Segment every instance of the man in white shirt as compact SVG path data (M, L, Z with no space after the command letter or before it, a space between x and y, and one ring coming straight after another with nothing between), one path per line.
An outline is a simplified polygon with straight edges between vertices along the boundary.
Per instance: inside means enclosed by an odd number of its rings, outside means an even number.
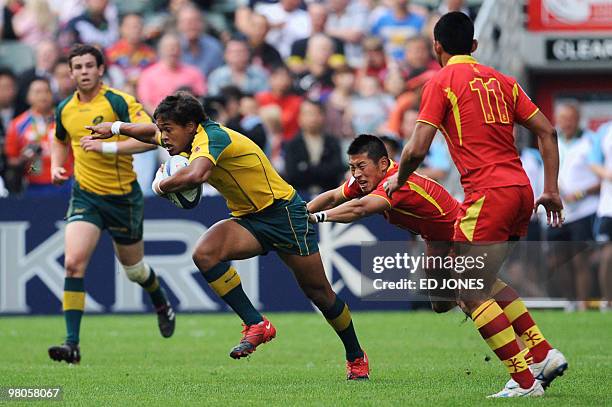
M592 148L593 133L580 128L580 114L579 105L572 103L563 103L558 106L555 113L555 120L559 136L558 140L560 161L559 176L559 187L565 210L565 222L561 228L548 228L548 241L570 241L575 243L571 245L573 257L571 263L575 286L575 298L581 300L574 305L579 309L585 309L591 286L590 269L590 246L586 243L594 241L593 227L599 202L599 190L600 182L599 178L591 169L587 160ZM569 251L563 248L563 254L569 255Z
M594 141L593 146L589 160L592 170L601 178L601 186L600 199L597 214L598 218L595 230L596 240L602 243L599 271L599 281L602 300L600 304L602 310L609 310L612 306L612 121L601 126Z
M301 0L281 0L277 3L271 4L266 4L260 3L255 6L255 12L266 17L269 23L271 28L266 38L267 42L275 46L284 59L288 58L290 54L291 46L295 41L309 36L311 32L311 24L309 16L307 12L299 8Z

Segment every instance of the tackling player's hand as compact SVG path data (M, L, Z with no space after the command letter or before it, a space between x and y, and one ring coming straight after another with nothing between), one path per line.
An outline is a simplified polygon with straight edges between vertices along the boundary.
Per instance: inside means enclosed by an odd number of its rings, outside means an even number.
M107 139L113 136L111 129L113 122L103 122L92 126L84 126L89 130L90 130L92 135L90 137L93 139Z
M65 168L61 167L52 167L51 169L51 173L52 183L56 185L60 185L67 181L70 178L66 175L66 171Z
M387 179L383 185L385 191L389 198L391 198L393 193L398 190L400 186L398 182L398 175L397 173Z
M534 212L536 212L541 204L546 210L547 224L552 227L559 227L563 224L564 220L563 215L563 205L560 197L558 193L552 193L544 192L540 197L535 203Z
M102 142L98 140L95 140L93 136L85 136L80 139L80 145L83 150L87 152L93 151L96 152L102 153Z

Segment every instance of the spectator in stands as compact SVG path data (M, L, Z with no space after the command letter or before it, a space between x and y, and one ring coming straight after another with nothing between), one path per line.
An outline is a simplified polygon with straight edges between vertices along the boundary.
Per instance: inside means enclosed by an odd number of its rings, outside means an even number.
M289 183L299 189L314 193L337 187L343 177L346 168L343 163L342 154L338 140L334 137L324 133L324 113L323 106L316 101L306 100L302 104L299 117L300 133L286 145L285 178Z
M143 20L141 16L134 13L123 15L121 22L120 31L121 38L106 50L106 61L108 65L107 72L111 79L112 86L125 91L130 94L135 94L138 81L143 70L155 62L157 57L155 50L144 42L143 29Z
M203 74L195 67L181 62L181 53L180 38L175 34L165 34L160 40L158 47L159 61L144 70L138 82L137 93L139 99L149 113L152 113L164 97L173 93L182 87L188 87L195 96L203 96L206 91L206 80Z
M391 160L398 162L400 158L401 154L402 145L400 140L396 137L392 135L383 135L379 137L383 142L387 150L388 156Z
M445 142L444 137L439 131L435 137L419 171L422 174L431 178L440 183L445 185L452 167L452 161ZM412 136L418 115L418 111L414 110L409 110L404 113L404 120L402 124L403 131L406 135L404 140L408 141Z
M349 110L349 114L354 134L375 134L382 130L383 126L386 122L394 103L393 98L389 95L383 92L379 82L377 78L370 76L366 76L358 79L358 93L352 97Z
M109 0L86 0L86 9L83 13L69 21L67 25L62 31L59 38L60 44L63 49L67 49L75 43L83 43L97 46L102 49L110 46L119 39L118 14L115 4L109 4Z
M289 66L294 73L300 74L307 70L306 55L310 38L317 34L324 34L327 18L327 10L324 4L316 3L311 3L308 8L308 13L311 20L311 34L307 37L295 41L291 47L291 54L287 61ZM344 49L344 44L340 39L327 35L333 42L334 46L333 53L328 60L328 64L332 67L340 66L345 64Z
M355 74L350 67L345 66L334 70L332 79L334 86L332 90L324 104L325 108L325 127L329 133L344 140L353 140L354 134L348 113L351 102L354 95Z
M440 65L433 58L431 54L431 45L426 37L418 35L406 41L405 48L404 60L401 66L405 77L409 81L414 78L421 75L427 71L436 71L440 69Z
M404 57L404 45L407 39L419 34L425 23L425 19L422 15L411 12L409 8L410 0L389 0L390 8L376 21L371 29L373 35L381 37L384 41L386 53L396 61L401 61Z
M396 99L402 95L407 89L407 84L401 69L398 65L394 65L391 69L388 70L385 78L383 87L386 92Z
M440 15L443 15L449 12L453 12L458 11L462 12L468 16L473 19L475 15L472 11L466 4L466 0L443 0L437 10Z
M0 40L16 40L17 38L13 25L13 19L14 15L18 13L23 7L23 0L6 0L6 2L0 3L0 33L1 31Z
M252 64L264 68L269 74L274 68L283 64L283 60L278 51L273 46L266 42L266 38L270 28L268 21L264 16L256 13L252 13L250 21L250 25L246 34L251 51L251 60Z
M421 31L421 35L428 39L429 43L433 45L434 39L433 31L435 26L440 19L441 15L433 11L428 17L424 26Z
M282 65L273 69L270 75L270 91L265 91L257 94L256 99L261 107L272 105L278 106L281 111L281 120L283 140L287 141L292 139L298 131L298 116L303 98L295 93L292 86L292 78L291 73L286 66Z
M320 101L324 101L333 88L332 75L332 71L329 65L329 60L334 51L334 45L332 40L325 34L316 34L309 39L306 60L306 71L297 75L295 84L298 92L303 95L308 99Z
M266 151L268 146L267 134L262 120L259 114L259 105L255 97L251 94L244 94L240 100L240 120L239 124L240 128L239 132L245 135L258 145L262 151Z
M178 30L181 35L182 61L187 64L195 66L207 77L214 70L222 65L223 59L223 49L219 41L211 35L205 33L204 17L199 9L193 5L189 4L180 8L177 15L177 26Z
M549 241L563 241L584 242L593 241L593 227L599 199L600 180L591 169L587 159L592 148L592 134L580 127L580 106L576 103L571 102L560 104L557 108L555 114L555 120L557 128L560 160L559 177L559 187L564 206L565 223L559 228L551 228L547 229ZM580 309L586 309L586 300L589 294L591 281L589 257L591 253L587 246L572 245L576 251L575 256L572 260L575 285L578 302L574 304Z
M601 180L601 186L600 199L597 213L598 219L595 231L597 241L601 243L601 253L599 269L599 284L601 296L600 309L603 311L609 311L612 307L612 122L608 122L600 127L595 138L591 152L589 156L589 162L593 171L598 175Z
M14 107L17 93L17 79L13 71L8 68L4 68L0 67L0 131L3 130L3 134L5 134L11 120L17 115Z
M281 174L285 174L284 167L283 134L282 117L282 113L279 106L273 104L260 107L259 113L266 131L268 143L268 148L266 153L275 169Z
M224 103L224 114L225 126L238 132L245 135L253 141L264 151L266 150L267 139L266 132L262 121L258 114L258 110L259 106L253 95L243 93L236 85L229 85L221 88L220 95Z
M57 18L53 13L49 5L47 0L25 0L25 6L18 11L13 17L13 27L16 35L20 41L33 47L37 45L40 41L47 40L53 40L58 25Z
M214 70L210 75L208 81L210 95L217 95L222 87L232 84L237 86L245 93L257 93L268 89L268 74L260 67L249 63L250 57L247 42L242 39L234 38L227 43L224 56L226 64Z
M36 78L42 77L50 80L52 77L52 73L59 56L59 50L57 45L54 41L48 40L42 40L36 47L35 66L21 73L18 78L18 92L15 104L16 114L20 114L29 108L27 101L27 96L29 89L30 83Z
M267 41L275 46L283 58L289 57L292 44L297 40L309 36L311 32L311 25L308 13L300 8L301 0L281 0L276 3L270 4L264 3L260 3L255 6L255 12L264 15L270 24L271 29L267 37Z
M383 85L388 71L386 61L386 57L384 51L384 46L382 40L376 37L368 37L364 39L362 44L364 53L364 60L363 64L356 74L358 78L365 76L372 76L377 77L381 85Z
M67 184L59 188L51 184L51 152L52 144L55 133L55 122L53 112L53 98L49 81L44 78L36 78L30 84L27 95L28 104L32 107L12 120L7 134L5 150L11 175L6 177L7 184L12 193L20 194L25 191L27 197L35 197L62 192L67 193L71 186ZM66 166L71 173L71 163Z
M47 0L53 13L58 17L58 22L60 27L64 26L72 19L82 14L85 10L85 2L82 0Z
M11 121L15 117L14 102L17 91L16 78L13 72L8 68L0 67L0 177L2 177L6 168L6 161L4 153L4 144L6 135ZM0 188L0 194L3 194L3 188Z
M57 62L53 70L53 75L51 81L52 88L54 99L54 104L56 105L69 96L76 90L76 83L71 75L69 63L67 58L61 57Z
M351 67L359 67L362 63L362 50L361 43L367 30L367 10L363 5L356 1L344 0L329 0L330 12L328 16L325 29L327 34L333 38L337 38L345 43L344 49L347 62Z

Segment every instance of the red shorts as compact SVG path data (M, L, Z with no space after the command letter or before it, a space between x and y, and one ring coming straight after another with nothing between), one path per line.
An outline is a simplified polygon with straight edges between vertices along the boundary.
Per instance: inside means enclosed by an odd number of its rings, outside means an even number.
M534 206L534 198L532 189L529 185L492 188L467 192L458 214L454 229L454 240L461 242L498 242L507 241L512 237L526 236L530 219L532 215Z

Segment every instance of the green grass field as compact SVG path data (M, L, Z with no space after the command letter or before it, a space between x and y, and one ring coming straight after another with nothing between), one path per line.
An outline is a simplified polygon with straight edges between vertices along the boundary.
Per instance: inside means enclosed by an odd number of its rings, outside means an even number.
M550 405L612 405L612 315L594 312L569 314L549 311L535 313L534 317L550 341L564 352L570 363L566 375L556 380L542 399L493 401L484 399L486 395L500 390L507 379L504 369L474 330L471 321L464 322L461 313L438 315L423 312L407 313L354 313L354 319L361 341L371 360L371 380L367 382L347 382L344 377L344 364L341 344L322 317L313 313L268 314L278 330L277 339L259 348L250 358L237 361L229 358L228 351L240 339L240 324L234 315L178 315L176 334L170 340L159 337L154 316L84 316L81 347L83 359L79 367L50 361L45 350L49 345L61 342L64 328L62 317L5 317L0 320L0 386L63 386L65 404L89 406L124 405L252 405L478 405L486 403Z

